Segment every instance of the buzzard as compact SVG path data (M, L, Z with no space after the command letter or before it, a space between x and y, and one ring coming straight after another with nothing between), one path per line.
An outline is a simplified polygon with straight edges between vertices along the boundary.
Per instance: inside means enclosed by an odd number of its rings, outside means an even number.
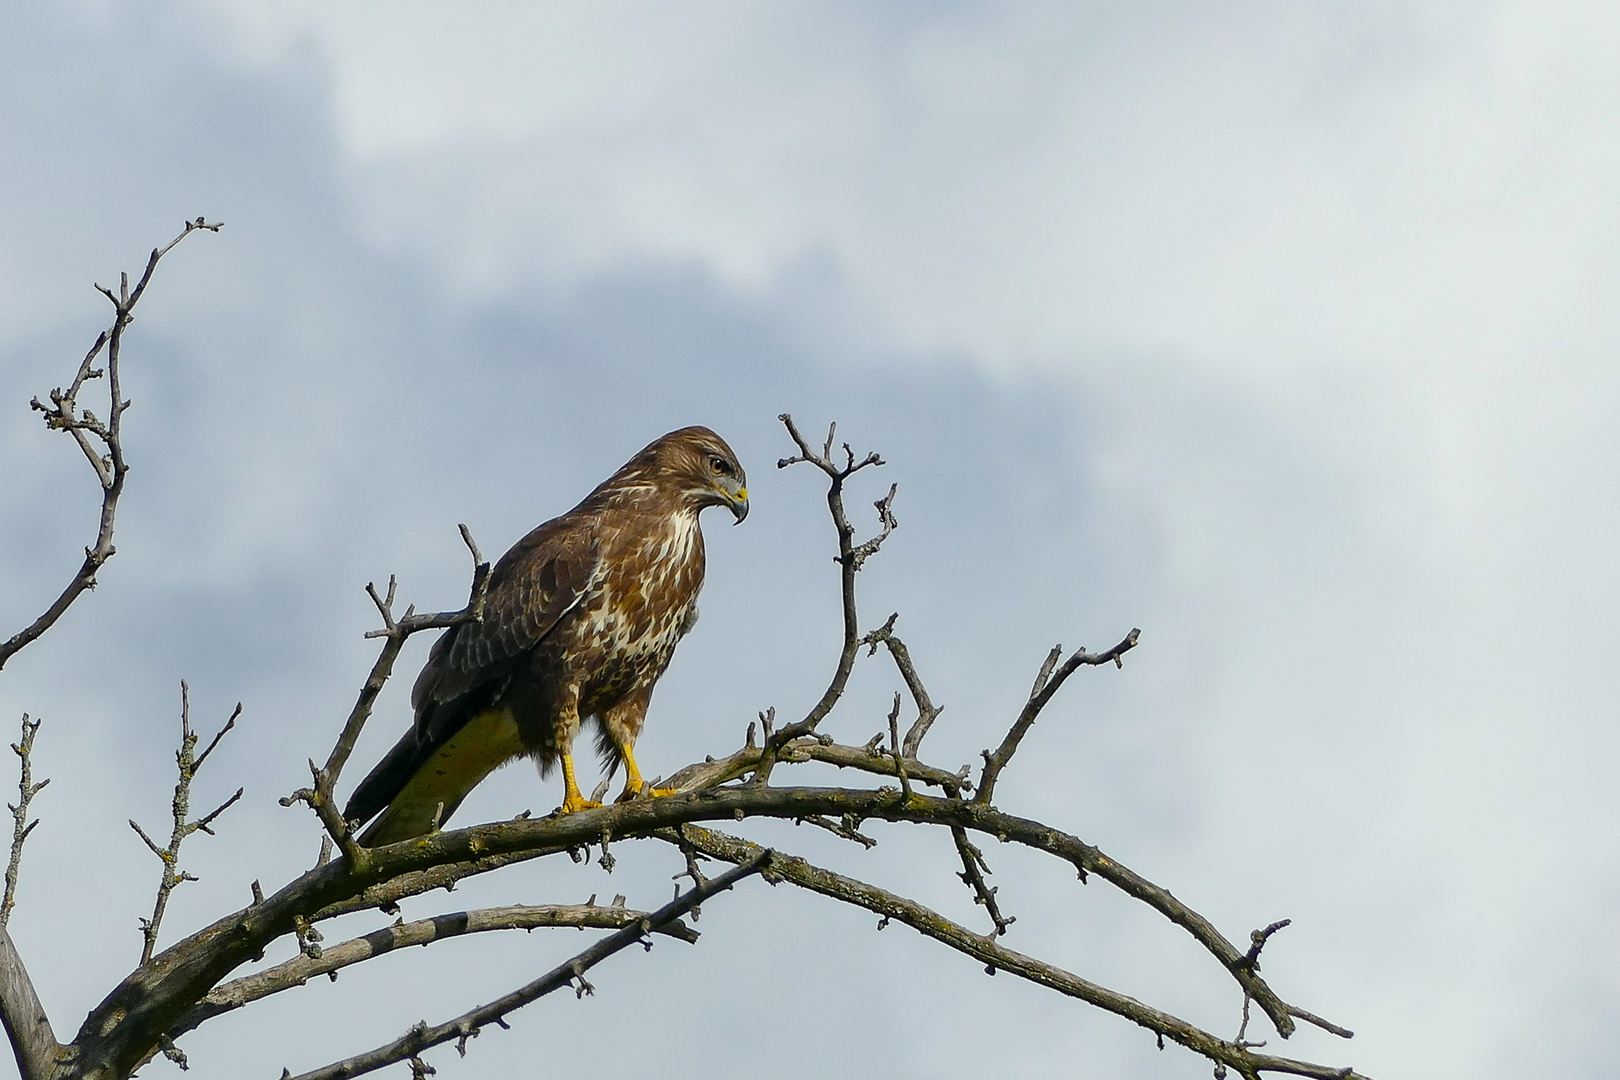
M649 444L568 513L540 525L511 548L492 569L483 621L452 626L437 640L412 692L415 724L360 784L343 812L354 827L376 817L359 842L372 847L428 833L450 816L472 789L495 769L523 755L537 760L542 777L560 762L565 786L562 813L598 806L580 795L571 750L582 720L595 721L597 750L610 770L622 762L627 778L621 799L634 797L645 785L633 754L654 686L697 617L696 600L706 569L699 515L707 506L727 506L740 524L748 511L745 473L725 441L705 427L686 427Z

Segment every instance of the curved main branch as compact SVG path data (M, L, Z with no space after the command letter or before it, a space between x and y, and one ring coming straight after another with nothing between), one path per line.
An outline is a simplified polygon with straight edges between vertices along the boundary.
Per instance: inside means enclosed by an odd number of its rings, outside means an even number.
M922 905L872 885L778 852L772 860L772 874L813 892L866 909L906 925L986 964L989 975L1002 969L1118 1015L1253 1079L1263 1072L1275 1072L1326 1080L1369 1080L1355 1071L1256 1053L1247 1045L1222 1039L1136 999L1091 982L1058 967L1003 947L991 936L981 936ZM752 843L711 829L688 826L659 834L671 843L688 846L711 857L738 864L757 857L762 849Z
M674 825L755 816L790 819L820 815L961 827L1046 851L1067 861L1083 874L1097 874L1180 925L1224 965L1282 1033L1294 1030L1293 1016L1304 1014L1281 1000L1244 960L1245 955L1204 918L1169 893L1074 836L1041 823L961 800L914 794L906 799L899 790L761 786L742 784L681 796L639 800L564 816L506 822L440 833L368 851L366 870L356 873L341 859L312 870L267 899L219 921L160 954L132 974L89 1015L76 1040L84 1052L111 1064L105 1075L116 1076L115 1067L132 1067L179 1018L233 969L255 958L268 944L293 931L296 920L353 900L380 884L450 866L498 865L522 854L578 848L600 842L604 832L625 840Z

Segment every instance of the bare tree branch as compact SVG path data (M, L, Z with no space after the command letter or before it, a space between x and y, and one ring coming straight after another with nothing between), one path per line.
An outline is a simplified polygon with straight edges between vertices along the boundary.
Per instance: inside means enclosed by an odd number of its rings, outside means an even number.
M55 1038L51 1025L8 930L0 924L0 1021L4 1024L22 1080L51 1080L61 1049Z
M1184 928L1231 972L1240 985L1265 1010L1279 1031L1292 1032L1294 1017L1315 1021L1302 1011L1283 1002L1243 961L1244 955L1202 917L1164 890L1074 837L1043 824L960 799L932 798L915 792L908 801L895 789L762 787L746 784L663 798L638 800L564 816L512 821L439 833L368 851L372 861L363 875L340 861L315 868L260 903L223 918L151 959L90 1013L76 1040L83 1056L108 1063L109 1070L133 1068L168 1029L236 967L259 956L268 943L294 930L295 922L387 901L373 891L367 904L358 900L380 885L416 877L417 891L433 887L431 874L442 867L452 880L546 852L552 854L597 843L605 831L622 840L647 835L656 829L700 821L765 816L788 820L819 815L835 820L879 819L961 827L1046 851L1069 862L1083 874L1097 874Z
M1103 653L1090 655L1082 647L1054 672L1053 667L1062 647L1055 647L1040 671L1029 699L995 752L983 751L985 763L975 798L976 802L988 805L998 776L1015 753L1020 742L1045 706L1071 674L1080 667L1113 663L1122 667L1122 656L1138 643L1140 629L1133 629L1120 643Z
M891 614L885 625L863 637L863 644L869 645L870 656L880 643L887 648L912 697L919 715L908 730L902 745L903 757L915 760L923 739L944 707L934 705L919 675L905 645L892 631L899 613Z
M812 760L883 776L899 778L895 758L875 747L851 747L833 742L830 736L812 736L794 740L778 750L778 761L794 764ZM760 762L763 752L760 748L745 746L727 757L690 765L678 770L663 785L681 793L708 789L753 772ZM954 774L912 758L907 758L905 764L909 779L950 790L968 787L966 766Z
M49 429L69 431L89 461L104 493L95 544L86 548L83 563L67 586L37 620L0 644L0 669L15 654L47 632L82 593L94 587L99 568L114 555L113 538L116 511L128 471L121 441L121 418L131 403L122 397L119 366L123 333L161 258L194 231L219 232L223 223L208 224L202 217L186 222L183 231L170 243L151 252L144 272L133 290L129 288L127 273L121 275L120 293L96 286L114 304L115 316L111 327L99 335L66 391L57 388L49 393L50 406L34 398L30 407L42 413ZM78 395L86 382L104 376L108 381L109 401L106 421L78 407ZM105 370L92 366L105 347L107 358ZM99 441L103 449L99 451L91 440Z
M42 721L33 721L24 713L21 722L21 737L19 743L10 746L18 756L20 764L19 801L16 805L8 804L14 818L14 830L8 865L5 875L4 894L0 904L0 928L6 927L15 905L15 898L23 846L37 825L39 820L28 821L31 800L50 783L49 777L34 784L32 780L32 747Z
M825 693L802 720L779 729L765 741L764 752L755 773L756 783L766 783L782 746L791 741L812 733L840 700L852 672L861 641L857 619L855 585L856 573L897 525L891 510L895 488L876 503L883 531L872 539L857 546L854 542L855 529L848 519L842 499L845 480L866 467L885 464L875 451L858 460L848 444L844 443L845 465L839 466L831 456L837 425L830 426L827 440L820 454L811 448L797 429L790 414L778 416L801 453L778 461L778 469L802 462L813 464L829 477L827 501L837 534L839 553L834 560L840 564L843 623L843 643L836 669Z
M21 1077L25 1080L47 1080L54 1067L60 1049L49 1021L7 927L14 905L23 846L38 822L28 820L29 807L33 798L49 783L48 779L33 783L32 778L32 747L41 723L24 714L21 723L21 739L11 746L20 762L19 802L8 807L13 811L14 830L9 860L5 877L4 897L0 904L0 1018L8 1034Z
M339 737L323 767L309 762L313 784L279 800L284 807L300 801L313 808L351 866L361 870L366 857L333 800L336 784L400 652L412 634L483 620L491 569L465 523L458 527L475 565L468 603L460 611L417 615L412 605L397 620L393 612L398 580L391 574L385 598L379 597L373 583L366 587L384 622L384 628L366 633L368 638L382 637L387 640L363 687Z
M890 740L890 756L894 763L896 775L905 798L909 799L912 793L898 731L898 721L901 705L901 696L897 691L894 695L892 708L887 718L887 723Z
M771 860L771 875L806 889L874 912L888 919L905 923L918 931L986 964L988 975L1004 970L1129 1019L1150 1031L1184 1045L1211 1060L1232 1067L1248 1078L1268 1071L1326 1080L1368 1080L1351 1069L1333 1068L1302 1061L1253 1053L1249 1047L1226 1041L1176 1017L1049 964L1002 947L991 937L979 936L926 907L866 883L778 852ZM671 843L688 845L713 858L739 864L758 857L759 846L714 830L688 826L658 834Z
M323 949L318 957L304 955L221 985L209 993L200 1004L187 1012L168 1034L174 1039L211 1018L279 992L304 985L309 979L324 975L335 978L337 971L408 946L420 946L469 934L501 930L567 927L579 929L619 929L652 921L649 913L626 908L589 903L581 905L523 905L458 912L406 923L402 921L354 939ZM652 926L652 932L695 944L700 935L677 918Z
M128 823L164 865L151 918L140 920L143 942L141 961L143 965L151 959L170 895L175 887L184 882L198 879L177 867L179 851L185 839L197 831L212 834L211 823L222 813L242 797L242 787L217 808L199 819L190 820L190 793L192 781L206 758L233 727L242 710L242 705L238 703L227 722L200 757L194 754L198 737L189 724L189 687L183 679L181 685L182 709L182 741L176 755L178 778L172 802L172 830L168 846L161 849L133 819Z
M504 1016L564 986L575 985L580 996L595 990L584 978L585 971L616 953L636 943L650 944L645 937L659 927L673 921L707 898L730 887L742 879L767 868L772 852L762 848L759 853L722 875L697 886L648 917L601 940L542 977L517 990L444 1023L431 1027L421 1022L398 1040L369 1052L300 1075L293 1080L337 1080L360 1075L399 1061L411 1059L430 1047L457 1039L463 1055L467 1040L477 1036L481 1028L493 1022L504 1027Z
M452 891L460 881L492 872L507 866L563 853L571 847L551 845L435 865L429 868L392 875L349 896L317 909L308 916L311 923L322 921L373 908L389 915L398 914L398 901L439 889Z
M49 630L82 594L95 586L97 572L115 552L112 542L117 508L128 470L121 441L121 418L131 404L122 396L120 364L123 333L161 258L195 230L218 231L222 226L199 218L188 222L172 242L151 252L144 272L132 292L126 275L122 275L119 295L100 289L114 303L115 315L111 328L99 334L66 390L52 390L48 407L34 398L30 406L43 414L48 428L68 431L91 466L103 493L96 537L74 577L40 616L0 645L0 666ZM22 847L37 822L27 822L28 803L49 781L32 784L30 750L39 725L23 716L23 739L12 747L21 759L20 799L14 810L14 836L0 911L0 1011L24 1080L44 1080L54 1072L60 1048L6 927L13 908ZM86 381L106 376L108 387L107 420L102 422L89 409L80 410L77 399ZM106 368L98 370L92 366L105 348L107 357Z
M989 886L983 876L991 872L981 850L969 840L965 829L954 825L951 830L958 853L963 865L963 870L958 876L974 894L975 902L985 907L994 925L994 935L999 936L1005 934L1009 926L1016 921L1016 917L1003 916L996 898L997 889Z

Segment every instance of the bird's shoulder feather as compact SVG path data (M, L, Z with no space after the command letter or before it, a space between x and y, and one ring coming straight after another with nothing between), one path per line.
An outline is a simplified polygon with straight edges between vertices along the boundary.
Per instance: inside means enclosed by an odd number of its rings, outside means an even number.
M594 516L577 510L537 527L510 549L493 567L482 620L449 628L436 643L412 690L412 703L420 723L436 710L432 706L449 702L496 679L500 679L583 599L600 572L601 556Z

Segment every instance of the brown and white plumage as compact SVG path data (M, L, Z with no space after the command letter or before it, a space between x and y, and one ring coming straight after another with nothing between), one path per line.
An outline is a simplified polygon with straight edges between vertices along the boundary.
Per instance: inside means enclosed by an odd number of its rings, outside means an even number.
M347 820L362 823L380 814L360 840L369 847L421 835L448 818L473 787L497 767L523 755L537 760L543 776L561 762L565 783L564 812L594 806L580 796L573 770L572 745L583 719L597 723L597 748L606 762L626 766L626 797L643 786L633 752L654 686L695 617L706 564L698 516L708 506L727 506L740 523L748 509L745 474L726 442L707 428L689 426L652 442L572 510L534 529L503 556L492 571L483 620L450 628L436 642L411 694L416 723L356 789L345 810Z

